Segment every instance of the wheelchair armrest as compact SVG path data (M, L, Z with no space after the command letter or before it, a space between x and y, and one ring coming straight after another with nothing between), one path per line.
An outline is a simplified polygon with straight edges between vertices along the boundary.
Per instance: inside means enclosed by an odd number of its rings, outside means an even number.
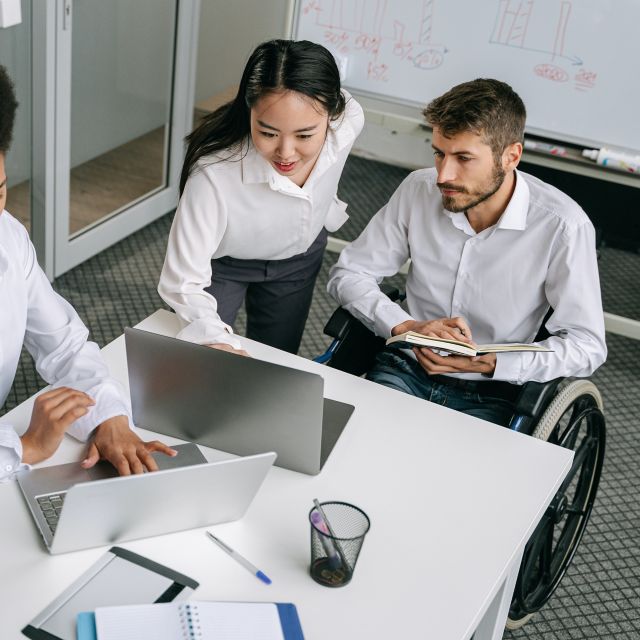
M367 372L372 366L375 356L385 345L385 340L377 336L358 320L343 308L339 307L334 312L324 327L324 333L335 339L327 352L315 360L329 366L358 376ZM393 301L399 301L403 299L399 289L384 284L380 290Z
M340 340L344 339L348 332L350 324L357 321L351 314L342 307L338 307L327 322L324 328L324 333L332 338Z
M553 380L545 382L539 382L529 381L523 385L516 400L515 407L515 414L531 417L541 417L542 413L554 396L559 385L563 380L561 377Z
M338 307L334 312L327 322L324 328L324 334L338 340L343 340L346 336L352 323L359 323L351 314L342 307ZM398 288L387 285L383 285L380 290L393 301L404 299Z

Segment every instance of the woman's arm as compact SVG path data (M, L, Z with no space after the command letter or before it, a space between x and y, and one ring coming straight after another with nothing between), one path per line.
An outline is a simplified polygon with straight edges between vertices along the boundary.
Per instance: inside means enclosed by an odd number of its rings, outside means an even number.
M222 321L217 311L217 300L204 289L212 283L211 260L223 237L226 229L226 209L223 197L206 170L198 169L188 180L178 206L169 237L167 251L159 282L158 291L163 300L174 309L182 324L182 329L177 337L194 343L205 344L223 343L239 349L241 344L233 334L232 328Z

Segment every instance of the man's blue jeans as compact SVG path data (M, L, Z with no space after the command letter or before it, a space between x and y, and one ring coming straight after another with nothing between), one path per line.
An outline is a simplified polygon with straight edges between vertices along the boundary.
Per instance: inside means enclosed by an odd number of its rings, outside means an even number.
M459 380L452 378L448 380L445 376L429 376L411 356L396 348L385 348L377 355L373 366L366 376L369 380L482 419L507 427L514 413L514 401L517 394L518 387L504 383L497 385L491 382ZM496 393L496 386L507 391Z

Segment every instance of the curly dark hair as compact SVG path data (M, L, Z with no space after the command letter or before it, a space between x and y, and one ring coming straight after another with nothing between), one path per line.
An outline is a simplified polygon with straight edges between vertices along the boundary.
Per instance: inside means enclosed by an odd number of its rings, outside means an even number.
M8 150L12 140L15 116L16 111L18 104L15 94L14 85L4 66L0 65L0 153L5 154Z

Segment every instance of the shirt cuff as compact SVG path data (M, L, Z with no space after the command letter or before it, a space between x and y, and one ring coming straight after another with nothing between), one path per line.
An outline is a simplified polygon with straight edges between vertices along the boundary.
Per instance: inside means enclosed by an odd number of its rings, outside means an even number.
M25 464L21 462L23 450L20 438L13 428L9 425L0 425L0 482L4 482L12 478L15 473L24 469L29 469L30 465Z
M112 380L103 383L95 389L91 389L86 392L95 400L95 405L92 406L87 414L76 420L68 430L68 434L85 443L96 428L105 421L116 416L127 416L131 428L132 422L131 410L125 399L125 394L116 381Z
M507 352L496 353L496 364L492 379L494 380L505 381L510 383L519 385L523 384L522 378L523 376L523 353Z
M408 313L398 304L394 303L386 305L376 313L374 324L376 334L383 337L390 337L392 329L398 325L409 320L413 320L413 317Z
M223 323L216 325L203 320L196 320L185 327L175 336L179 339L202 345L220 343L227 344L237 349L242 349L242 345L229 326Z

